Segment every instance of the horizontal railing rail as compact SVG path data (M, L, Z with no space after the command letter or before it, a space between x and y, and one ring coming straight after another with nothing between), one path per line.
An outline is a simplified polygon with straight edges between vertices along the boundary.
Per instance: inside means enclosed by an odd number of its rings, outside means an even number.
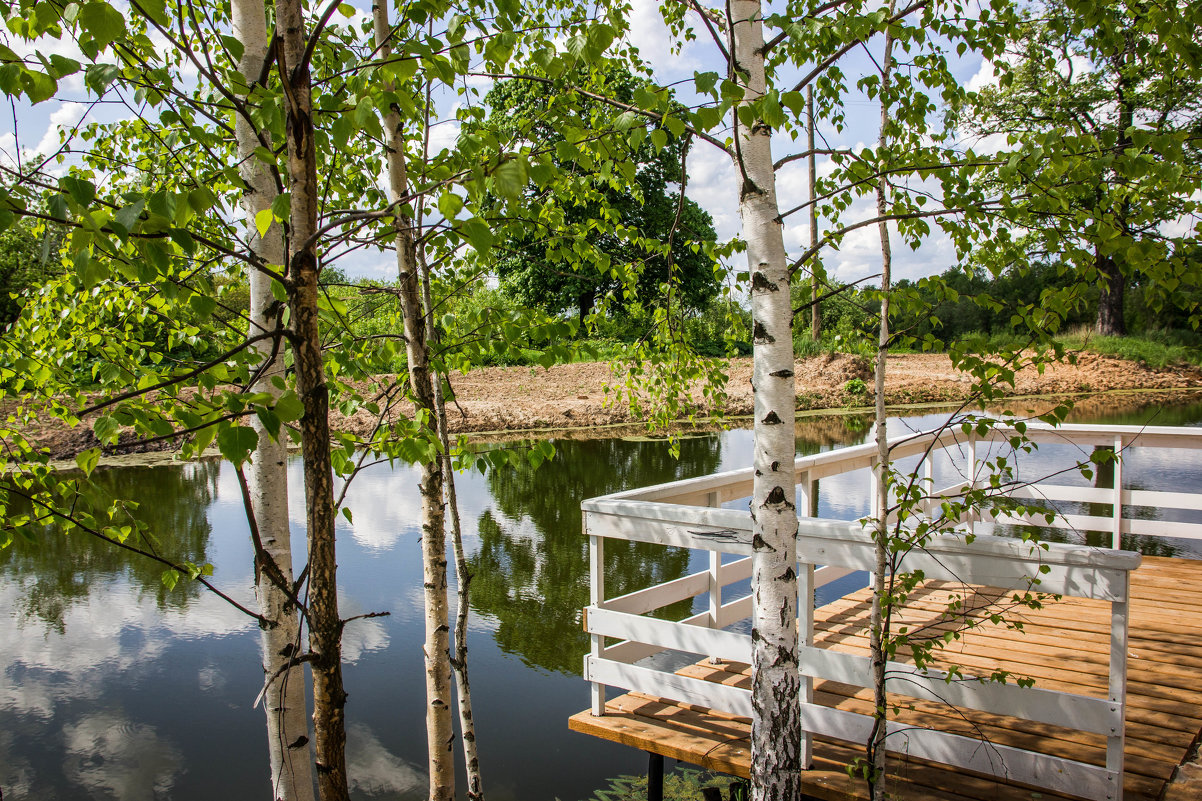
M750 691L637 663L665 652L741 662L751 661L750 636L728 629L751 618L751 594L728 598L731 587L751 578L751 520L748 510L720 508L751 493L752 470L745 469L621 492L583 502L584 528L591 545L591 602L584 619L593 646L585 661L585 678L593 683L593 714L604 714L606 685L642 692L739 715L751 716ZM899 571L922 570L926 580L1093 599L1111 603L1110 677L1107 697L1089 696L919 669L901 662L889 662L890 693L1106 736L1106 765L1092 765L931 729L891 725L890 749L1089 798L1121 799L1123 735L1126 695L1126 648L1130 574L1141 562L1137 553L1078 545L1033 542L981 533L983 523L1047 524L1043 513L1019 516L984 509L976 516L955 522L960 531L939 535L901 559ZM1092 447L1115 451L1113 487L1079 487L1041 480L990 489L1020 500L1111 505L1110 516L1065 514L1049 508L1054 527L1112 531L1115 545L1123 533L1202 537L1202 524L1129 518L1133 506L1202 511L1202 493L1124 488L1123 464L1133 447L1202 449L1202 429L1027 425L1023 433L1028 440L1077 448L1069 462L1088 462ZM864 743L872 724L872 717L815 704L812 695L813 680L832 680L863 688L871 687L871 665L867 656L821 647L813 639L813 591L847 575L875 568L873 535L859 522L801 517L798 536L802 691L798 701L807 733L803 757L808 759L811 734ZM988 485L983 468L1019 431L1002 423L983 435L952 428L898 437L889 444L892 462L918 457L924 463L925 511L932 514L973 487ZM662 544L708 553L708 569L612 598L604 597L604 541L611 539ZM876 445L863 445L797 458L800 510L810 510L817 481L862 470L876 493ZM933 464L935 455L959 464L960 480L935 492ZM648 616L661 609L693 599L695 612L676 622ZM708 605L695 611L702 596Z

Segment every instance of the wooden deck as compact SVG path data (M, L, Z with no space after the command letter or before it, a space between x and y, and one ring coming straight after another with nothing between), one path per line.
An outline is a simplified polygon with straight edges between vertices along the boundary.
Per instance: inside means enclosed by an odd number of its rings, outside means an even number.
M1132 577L1124 788L1125 799L1160 799L1168 781L1202 731L1202 561L1146 557ZM1001 668L1016 678L1034 678L1036 686L1105 698L1107 694L1110 623L1109 604L1067 597L1023 616L1023 632L987 624L966 632L946 650L942 663L960 666L967 674L986 675ZM700 766L746 777L750 771L749 720L631 692L607 702L605 716L596 717L586 710L569 719L571 729ZM954 732L1094 764L1105 765L1104 737L985 713L962 714L938 704L907 699L896 717L899 722ZM898 798L1002 801L1069 797L915 759L897 757L891 761L891 788ZM864 590L815 610L815 638L820 646L858 654L867 654L868 591ZM862 753L861 748L815 737L815 762L804 781L805 793L821 799L864 798L863 782L850 781L844 767ZM902 625L940 627L948 592L964 590L934 583L910 599ZM827 680L815 684L816 703L863 713L871 712L870 692ZM745 687L750 685L749 665L738 663L711 665L703 661L678 672L695 677ZM989 590L977 588L966 600L969 607L991 601Z

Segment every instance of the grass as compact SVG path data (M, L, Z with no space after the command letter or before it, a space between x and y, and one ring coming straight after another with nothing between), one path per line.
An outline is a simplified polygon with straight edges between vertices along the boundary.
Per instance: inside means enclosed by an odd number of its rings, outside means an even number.
M1153 368L1162 368L1186 365L1202 366L1202 333L1178 330L1166 331L1154 330L1142 334L1119 337L1100 336L1087 329L1065 332L1059 341L1069 351L1085 351L1119 358L1143 364ZM832 353L864 354L866 347L873 345L862 338L857 343L847 338L837 342L825 337L821 343L815 343L806 338L795 342L795 353L799 359ZM973 349L978 352L994 352L1006 347L1021 347L1024 341L1013 333L1003 333L984 335L978 331L963 335L962 340L974 339ZM890 350L892 354L918 353L922 350L911 347L897 347Z
M1114 337L1080 333L1067 336L1063 341L1066 346L1137 362L1156 368L1184 365L1202 366L1202 335L1193 332L1173 331L1153 331L1139 336Z

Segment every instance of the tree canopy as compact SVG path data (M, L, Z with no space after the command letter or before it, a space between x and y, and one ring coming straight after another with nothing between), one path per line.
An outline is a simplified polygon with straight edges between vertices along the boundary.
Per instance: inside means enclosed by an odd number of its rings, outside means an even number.
M528 141L536 148L554 149L557 166L582 178L584 191L572 197L530 187L521 202L539 209L539 218L547 219L553 206L557 227L535 226L499 242L496 269L505 293L521 303L561 313L576 308L581 324L602 299L619 310L635 299L650 305L675 303L692 310L701 309L719 293L721 270L712 250L716 235L710 215L690 198L681 194L688 139L667 135L607 103L576 94L576 89L628 105L654 85L615 62L572 72L557 84L575 88L558 94L552 86L524 79L500 80L484 98L490 113L484 124L506 141ZM608 161L567 145L563 129L565 121L587 131L606 144ZM564 238L585 236L593 247L593 263L564 259ZM613 181L615 169L623 180Z
M1085 283L1100 286L1096 329L1103 334L1125 334L1124 293L1132 281L1160 287L1151 300L1182 306L1190 313L1198 308L1189 289L1200 285L1202 275L1188 264L1201 234L1195 224L1202 182L1202 111L1200 47L1195 34L1202 17L1197 3L1157 5L1135 0L1084 7L1064 0L1047 0L1024 10L1004 52L993 60L1000 77L996 86L985 87L969 106L968 128L979 134L1006 138L1004 166L990 174L1001 192L1013 234L977 256L996 270L1033 257L1075 271Z

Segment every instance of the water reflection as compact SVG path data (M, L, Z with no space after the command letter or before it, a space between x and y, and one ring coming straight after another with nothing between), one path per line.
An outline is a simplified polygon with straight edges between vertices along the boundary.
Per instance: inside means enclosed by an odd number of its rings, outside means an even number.
M261 712L249 707L262 682L257 630L243 614L185 582L169 593L160 582L161 567L84 537L48 534L36 545L20 541L0 554L0 783L6 801L18 799L259 799L268 795L266 751ZM463 474L459 482L473 581L472 649L477 719L492 799L587 798L610 774L642 770L646 763L636 751L565 733L565 719L587 705L587 687L579 680L580 656L588 649L578 616L588 599L588 543L580 534L580 501L589 496L746 466L752 458L751 431L737 430L682 439L680 461L671 458L662 440L559 440L559 458L539 469ZM349 755L356 799L419 799L423 797L424 733L422 729L420 510L416 470L400 464L373 469L358 478L349 498L355 522L339 522L340 604L346 615L387 610L391 617L356 621L346 629ZM216 565L216 581L240 601L253 604L251 557L236 479L227 465L210 462L183 466L120 469L101 474L113 492L138 496L163 554ZM702 566L685 551L631 542L607 545L608 596L678 577ZM872 418L860 413L803 418L797 425L799 454L863 442ZM867 484L862 474L822 480L820 515L854 518L867 512ZM1161 490L1166 476L1183 487L1181 454L1135 451L1124 468L1124 477ZM297 542L303 538L299 462L290 463L291 508ZM1156 414L1153 425L1202 421L1202 403ZM914 428L929 427L945 415L933 412L903 421ZM1027 466L1036 471L1054 452L1043 449ZM1108 422L1147 423L1147 412ZM1092 484L1104 488L1111 479L1099 470ZM665 613L683 615L688 602Z
M554 462L535 470L527 466L488 474L488 487L497 510L485 510L477 520L479 548L470 560L472 608L497 620L495 639L504 651L518 655L526 664L576 676L588 641L581 627L580 612L589 601L588 542L581 534L580 500L628 488L659 483L716 472L721 459L722 443L720 435L710 434L680 440L680 460L672 459L664 442L651 440L561 441ZM606 592L609 597L686 575L689 567L689 551L641 543L613 541L605 547ZM679 616L691 606L688 601L663 610L662 614Z
M350 723L347 728L348 773L352 792L373 797L401 798L418 796L425 790L428 782L426 775L388 751L369 727L361 723Z
M64 728L63 737L66 754L63 770L69 779L95 795L112 797L126 801L149 801L169 797L177 774L183 767L182 753L150 726L133 723L123 716L112 712L102 712L86 717Z
M176 592L169 591L161 580L163 567L78 531L65 538L53 526L37 531L32 539L16 537L12 546L0 551L0 575L12 576L24 586L18 601L25 616L39 618L62 634L65 616L73 605L87 603L96 584L122 576L140 593L151 597L158 609L183 605L198 594L199 586L184 581ZM206 513L215 496L219 462L210 461L176 466L105 469L96 472L96 483L113 497L135 499L140 503L136 513L148 526L154 550L175 560L205 564L211 529Z

